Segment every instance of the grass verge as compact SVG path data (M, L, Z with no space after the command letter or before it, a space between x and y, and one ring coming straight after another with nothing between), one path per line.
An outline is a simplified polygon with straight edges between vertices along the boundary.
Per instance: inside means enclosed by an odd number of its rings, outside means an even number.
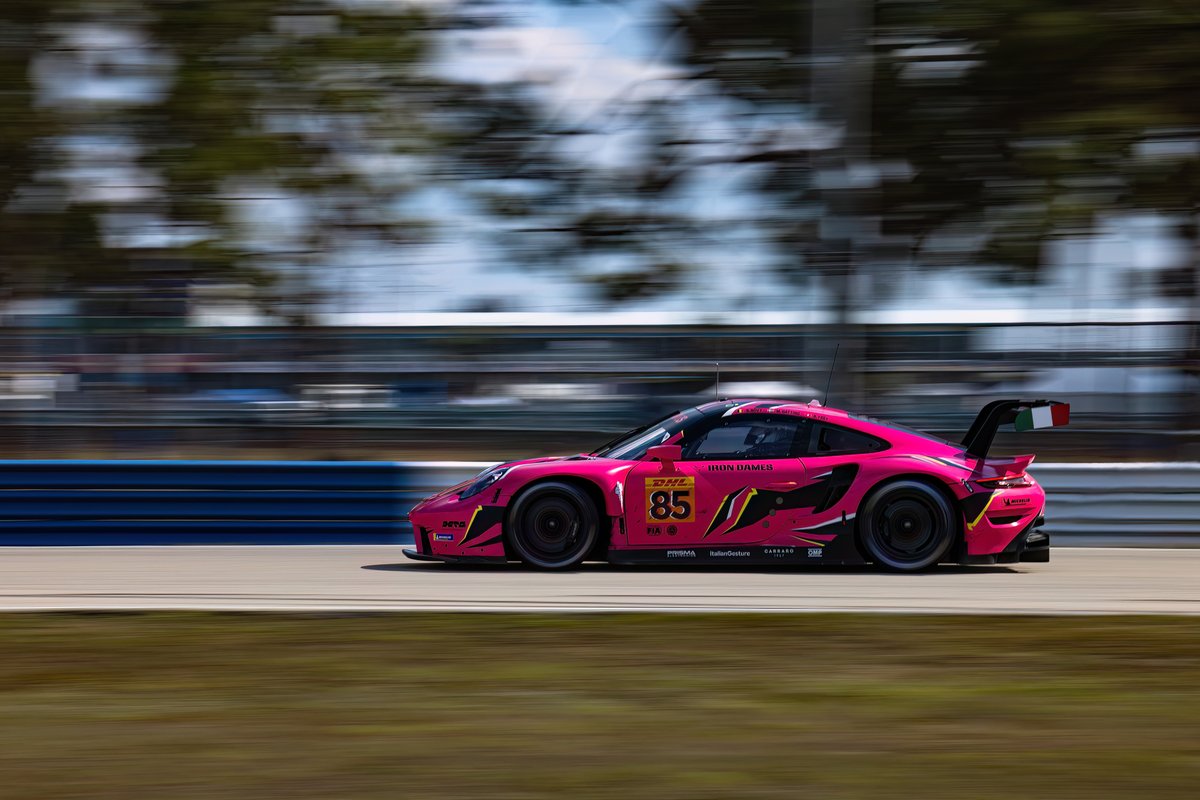
M0 797L24 798L577 798L1055 798L1195 798L1200 788L1200 620L1157 618L995 618L826 615L774 616L295 615L164 613L0 616Z

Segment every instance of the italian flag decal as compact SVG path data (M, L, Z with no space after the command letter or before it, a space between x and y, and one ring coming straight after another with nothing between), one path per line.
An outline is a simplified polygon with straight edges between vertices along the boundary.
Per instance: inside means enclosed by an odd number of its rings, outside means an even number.
M1054 404L1033 406L1019 412L1014 421L1015 431L1024 431L1068 425L1069 419L1069 404L1061 403Z

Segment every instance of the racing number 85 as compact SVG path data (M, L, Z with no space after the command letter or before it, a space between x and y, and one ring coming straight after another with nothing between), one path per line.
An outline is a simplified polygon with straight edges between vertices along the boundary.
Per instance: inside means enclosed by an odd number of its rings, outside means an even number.
M679 520L691 517L691 504L688 499L691 493L686 490L659 490L651 494L650 516L656 520L674 519Z
M694 477L673 477L671 478L650 478L646 480L646 498L647 522L663 522L668 521L689 522L694 521Z

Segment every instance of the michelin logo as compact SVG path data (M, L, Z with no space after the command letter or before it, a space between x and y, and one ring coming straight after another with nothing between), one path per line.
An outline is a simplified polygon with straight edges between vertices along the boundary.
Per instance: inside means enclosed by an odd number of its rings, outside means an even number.
M434 536L435 540L440 541L454 541L454 535L449 533L435 533Z

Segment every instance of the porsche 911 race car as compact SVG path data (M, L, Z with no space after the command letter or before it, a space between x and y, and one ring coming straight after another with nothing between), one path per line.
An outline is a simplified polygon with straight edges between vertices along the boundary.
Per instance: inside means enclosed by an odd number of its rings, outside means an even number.
M1070 407L1054 401L996 401L985 406L960 444L904 427L812 403L760 400L724 400L681 411L626 434L587 454L504 463L422 501L410 511L416 548L404 552L411 558L455 563L519 561L543 569L570 568L589 558L620 564L875 564L892 570L920 570L942 562L987 563L1049 560L1049 536L1043 532L1045 493L1026 471L1034 456L988 457L998 426L1012 422L1018 430L1066 425Z

